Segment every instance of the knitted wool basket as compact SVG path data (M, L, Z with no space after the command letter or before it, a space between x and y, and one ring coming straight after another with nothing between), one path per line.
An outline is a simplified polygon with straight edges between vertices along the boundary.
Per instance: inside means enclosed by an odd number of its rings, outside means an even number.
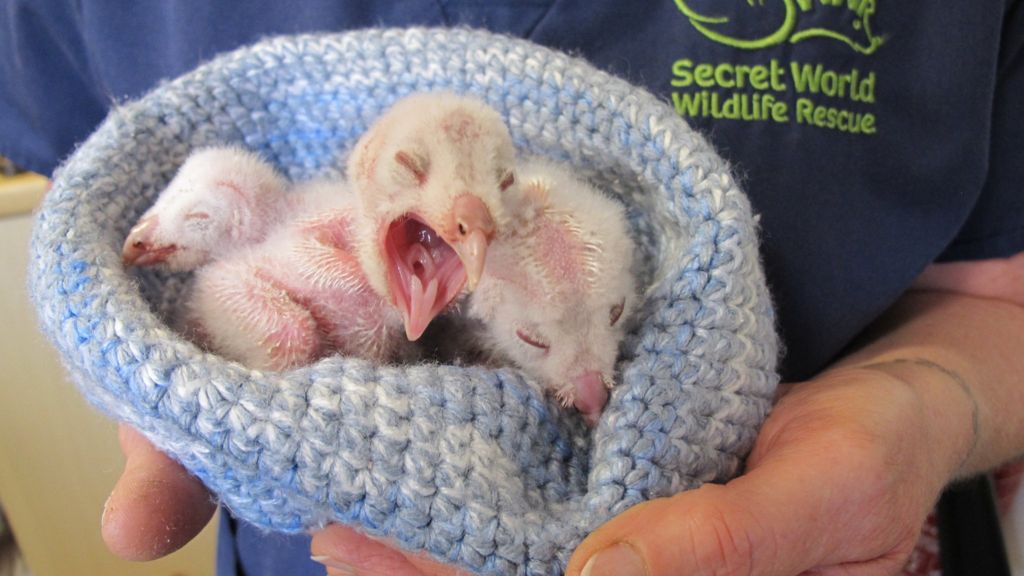
M35 224L30 282L42 322L85 397L113 418L130 423L199 477L237 516L270 530L296 532L334 522L348 523L469 570L486 574L560 574L574 548L590 530L633 504L734 476L753 442L777 383L774 318L757 251L756 226L747 200L707 142L651 95L573 58L524 41L479 31L410 29L274 38L225 55L118 108L59 170ZM235 142L257 151L294 180L338 172L344 152L381 112L402 95L423 90L449 90L478 96L503 114L521 151L563 159L627 206L643 263L644 303L623 348L617 384L596 430L542 395L517 370L439 365L379 366L358 359L333 357L284 373L261 373L203 351L170 330L165 319L188 277L149 271L125 273L119 251L127 230L163 188L193 148Z

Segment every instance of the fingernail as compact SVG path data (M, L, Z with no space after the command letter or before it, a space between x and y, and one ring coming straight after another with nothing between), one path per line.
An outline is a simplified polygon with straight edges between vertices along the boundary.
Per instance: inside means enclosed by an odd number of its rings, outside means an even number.
M588 560L581 572L581 576L646 576L647 572L645 564L633 547L628 544L620 542L598 552Z
M356 568L353 566L339 561L327 556L311 556L310 559L335 571L332 573L340 574L344 576L357 576Z

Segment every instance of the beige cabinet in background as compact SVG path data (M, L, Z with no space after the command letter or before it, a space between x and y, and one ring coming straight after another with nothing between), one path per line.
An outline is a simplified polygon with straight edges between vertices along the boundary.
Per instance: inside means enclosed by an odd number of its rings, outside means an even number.
M103 505L124 463L118 447L116 426L88 405L69 381L53 349L38 330L36 317L27 296L26 275L31 216L23 212L27 203L24 189L6 195L0 182L0 368L0 498L24 556L34 576L102 575L107 576L202 576L214 573L215 519L197 539L177 553L154 563L132 563L119 560L108 552L101 541L99 526ZM39 190L26 196L38 198Z

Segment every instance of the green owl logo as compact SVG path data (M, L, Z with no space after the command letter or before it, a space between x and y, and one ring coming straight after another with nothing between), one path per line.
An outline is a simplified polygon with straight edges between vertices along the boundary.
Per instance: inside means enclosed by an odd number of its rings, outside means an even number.
M677 7L689 20L696 30L713 41L739 49L755 50L787 43L796 43L815 38L837 41L862 54L873 54L885 41L884 36L877 35L872 29L871 22L876 11L876 0L769 0L773 5L766 15L778 22L778 26L771 21L766 31L745 37L731 31L730 18L702 13L691 7L693 0L674 0ZM817 26L802 28L800 22L802 16L815 10L845 11L842 18L835 19L836 26ZM764 8L766 0L746 0L747 5L754 11Z

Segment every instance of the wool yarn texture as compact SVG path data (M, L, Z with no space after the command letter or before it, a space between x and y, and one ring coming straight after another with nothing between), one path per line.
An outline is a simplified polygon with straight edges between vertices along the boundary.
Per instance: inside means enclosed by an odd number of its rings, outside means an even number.
M41 323L84 397L109 416L132 425L194 474L238 517L272 531L297 532L341 521L478 574L560 575L575 547L591 530L634 504L736 476L767 413L778 381L775 319L758 254L757 227L748 200L708 142L657 98L576 58L515 38L473 29L372 29L272 38L221 56L131 102L121 103L58 170L33 227L30 285ZM545 397L516 369L430 364L383 366L337 355L287 372L259 372L204 351L170 328L170 314L187 285L188 275L122 268L120 249L128 230L194 149L236 143L257 152L294 181L339 174L348 148L393 101L416 91L447 90L479 97L504 115L519 151L565 161L627 208L638 252L641 303L623 347L614 389L598 426L589 430L577 415Z

